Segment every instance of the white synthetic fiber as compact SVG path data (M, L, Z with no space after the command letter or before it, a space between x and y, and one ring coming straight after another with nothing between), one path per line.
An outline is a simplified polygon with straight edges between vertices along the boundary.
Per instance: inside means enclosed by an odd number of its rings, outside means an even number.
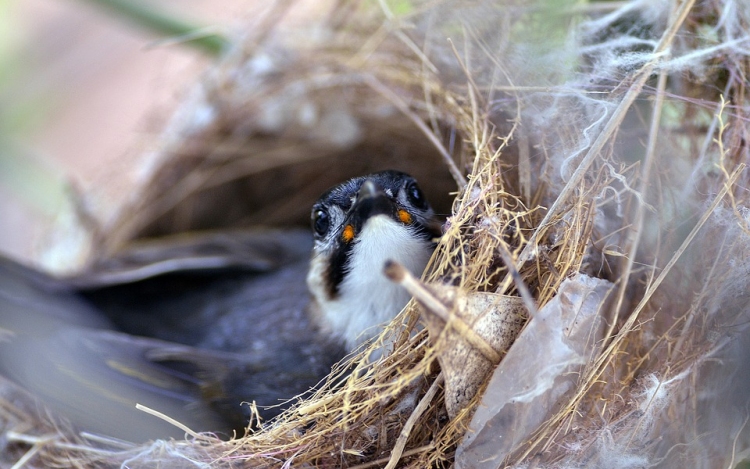
M577 420L578 429L547 448L560 458L553 463L535 463L537 467L600 467L604 468L667 467L725 467L750 444L747 427L740 431L749 414L748 388L750 339L746 324L750 324L750 225L744 205L746 178L740 177L737 210L726 209L726 198L682 254L676 250L721 187L723 163L730 156L748 164L748 144L729 154L719 146L748 139L747 121L718 134L730 117L750 115L746 102L729 102L732 89L737 100L738 83L748 83L743 71L750 56L750 1L740 0L695 3L688 18L663 52L655 53L680 5L670 1L636 0L606 15L583 21L564 35L551 26L543 45L525 30L503 39L474 32L486 42L497 39L493 60L496 67L481 68L481 52L473 55L468 67L477 86L494 84L515 89L497 95L492 103L510 116L517 116L522 133L533 141L531 157L543 162L541 171L532 176L550 187L542 204L549 208L611 119L643 66L653 64L653 73L608 144L603 147L585 177L608 181L596 190L595 229L610 251L628 255L626 235L632 222L634 204L640 204L646 213L632 274L618 281L633 283L623 301L638 304L639 285L648 285L674 255L680 258L642 313L624 349L612 362L624 365L628 354L649 353L632 380L616 391L621 376L609 369L599 378L609 382L612 400L604 417ZM655 156L646 195L638 179L652 125L658 73L668 76L663 111L653 147ZM611 257L592 268L597 271L607 264L618 279L622 257ZM521 21L519 10L507 6L508 22ZM466 29L482 30L469 14ZM716 103L720 85L728 103ZM706 97L689 91L705 84ZM722 69L732 81L724 88ZM584 188L575 194L586 197Z

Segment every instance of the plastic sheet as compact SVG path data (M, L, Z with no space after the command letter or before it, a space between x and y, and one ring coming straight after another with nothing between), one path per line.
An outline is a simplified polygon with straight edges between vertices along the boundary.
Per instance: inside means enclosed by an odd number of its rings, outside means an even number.
M481 402L471 422L469 430L456 452L456 468L500 468L505 459L521 446L529 437L564 401L564 397L575 388L580 372L589 359L597 353L605 325L601 312L605 311L606 303L613 286L610 282L581 274L564 281L557 296L541 309L522 332L494 373Z

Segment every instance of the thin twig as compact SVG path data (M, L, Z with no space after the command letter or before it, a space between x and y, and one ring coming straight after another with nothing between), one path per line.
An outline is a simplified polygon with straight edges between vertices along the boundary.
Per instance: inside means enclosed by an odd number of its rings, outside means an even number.
M743 422L736 435L733 439L732 450L732 454L729 465L728 464L727 469L733 469L735 466L735 461L737 449L737 443L739 438L748 422L750 415L748 415Z
M616 336L603 352L595 366L599 370L592 379L598 379L598 375L601 374L610 361L614 359L617 355L615 351L628 332L631 331L639 315L651 298L656 290L661 284L693 240L708 219L744 170L746 165L740 164L726 182L723 188L715 198L710 206L704 213L699 221L694 227L656 279L651 283L638 304L634 309Z
M641 196L636 198L636 209L633 223L628 233L626 244L629 248L628 253L624 258L625 266L620 277L621 281L607 331L605 335L605 340L611 336L616 326L619 313L625 296L642 235L645 211L645 204L650 180L651 170L655 161L656 147L665 95L667 73L663 70L659 75L656 96L647 145L638 192Z
M524 303L528 311L529 318L533 318L537 313L538 309L535 301L532 295L519 272L516 268L511 254L504 243L500 242L497 246L503 260Z
M367 75L365 81L372 89L379 93L393 104L418 127L440 153L457 185L462 189L466 187L467 183L466 179L456 165L452 157L435 135L424 122L423 120L412 111L404 100L372 75Z
M20 469L25 466L27 462L28 462L41 450L42 446L41 444L36 444L30 448L10 469Z
M464 321L447 307L415 277L406 269L395 261L387 261L384 272L389 279L401 285L419 302L423 305L425 310L438 316L446 323L446 327L452 327L487 359L494 365L500 364L501 355L496 351Z
M413 428L416 423L421 416L427 409L431 405L439 387L444 380L442 371L437 377L410 416L402 429L392 451L389 462L384 469L394 469L401 458L406 444Z
M391 456L382 458L364 463L353 466L349 466L349 469L366 469L377 466L380 466L389 462ZM404 451L401 457L404 458L430 450L435 448L433 444L429 444L423 446L406 451Z
M33 445L43 444L56 439L59 438L58 434L50 434L37 436L33 435L29 435L21 433L11 430L5 432L5 439L10 442L18 442Z
M564 187L531 237L519 256L519 270L530 259L535 251L539 235L543 230L558 214L573 192L579 185L588 169L597 157L612 135L622 122L631 105L640 94L646 82L660 60L663 53L671 42L696 0L686 0L680 7L675 21L670 25L653 52L654 58L641 67L634 75L635 80L596 139L590 147L573 174Z
M145 406L137 403L136 405L136 409L143 411L149 414L157 417L175 426L191 436L196 439L208 439L203 435L199 434L180 422L160 412Z

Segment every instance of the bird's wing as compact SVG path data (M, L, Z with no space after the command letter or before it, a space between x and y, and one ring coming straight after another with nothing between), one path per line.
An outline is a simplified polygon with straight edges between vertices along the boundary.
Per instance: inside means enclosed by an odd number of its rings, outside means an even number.
M121 334L86 328L62 327L53 333L41 336L18 335L0 342L0 372L41 400L53 413L69 420L77 429L134 442L140 442L157 438L183 438L184 432L177 427L137 409L135 404L141 404L171 417L195 431L219 430L230 431L230 426L200 398L201 386L195 378L149 361L143 354L155 344L138 343L137 339Z
M248 353L213 351L105 330L82 327L59 326L55 330L40 334L3 329L4 336L0 340L0 373L41 399L54 412L68 419L77 429L134 442L158 438L182 438L184 431L135 408L137 403L163 413L195 431L209 431L230 435L232 430L242 431L250 420L250 408L242 402L253 402L266 409L262 413L266 419L278 414L294 397L306 393L325 377L335 361L342 356L339 346L303 337L294 343L277 343L270 349ZM0 305L1 317L7 317L5 305Z
M180 272L91 291L107 291L106 299L120 309L109 317L128 317L141 325L151 320L164 323L165 317L177 324L192 323L181 332L181 338L212 350L116 332L98 306L68 288L69 284L0 258L0 373L17 382L74 423L77 428L132 441L183 435L179 429L134 408L136 402L161 412L197 431L227 431L247 425L249 408L239 403L255 401L261 406L273 406L306 391L326 375L332 363L343 355L338 345L327 343L311 330L302 309L307 300L304 284L304 272L311 236L286 236L260 237L269 255L290 244L295 248L275 257L278 265L290 263L289 267L261 276L245 272L228 279L202 272L195 284ZM169 275L177 275L176 288ZM151 331L173 329L168 325ZM277 409L264 414L271 417ZM196 337L196 329L204 332Z
M134 241L113 255L96 261L84 271L64 279L65 283L74 288L87 290L136 282L172 273L199 272L213 272L231 269L255 272L266 272L308 256L312 245L310 233L306 230L257 228L187 233Z
M282 309L298 316L309 300L305 280L312 240L310 233L297 230L255 230L209 235L178 242L175 247L167 241L150 243L147 255L134 255L139 250L127 251L121 255L135 261L122 262L113 260L106 263L114 266L122 264L135 270L113 272L131 272L116 279L111 270L95 268L75 279L64 279L67 285L74 288L121 331L140 336L154 337L169 341L209 348L237 351L246 340L238 330L244 324L268 324L268 319L279 317L282 324L286 316L278 312ZM199 270L195 265L204 253L223 259L211 268L206 264ZM151 268L150 277L132 277L139 262L143 263L143 273ZM155 266L171 264L172 270L157 275ZM231 330L221 330L222 325L228 321L227 316L234 318ZM218 339L209 344L205 339L208 334Z
M73 421L79 428L132 441L142 441L157 437L181 437L183 432L171 425L136 409L137 402L183 420L184 424L201 429L228 428L200 398L200 386L195 378L175 372L148 359L148 351L166 347L165 343L154 340L134 338L108 331L109 323L95 309L75 295L62 289L53 279L6 259L0 259L0 373L25 388L59 414Z

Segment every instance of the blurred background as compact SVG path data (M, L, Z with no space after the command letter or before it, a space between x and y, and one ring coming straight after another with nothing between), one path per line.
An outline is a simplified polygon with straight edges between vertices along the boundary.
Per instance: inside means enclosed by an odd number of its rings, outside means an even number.
M220 37L236 25L259 13L249 0L152 0L139 2L116 0L0 0L0 253L33 265L45 264L46 248L55 234L51 227L64 227L74 205L70 202L80 193L95 194L85 200L104 203L124 197L137 175L139 158L147 153L182 97L199 78L221 43ZM187 42L186 32L198 36L198 41Z

